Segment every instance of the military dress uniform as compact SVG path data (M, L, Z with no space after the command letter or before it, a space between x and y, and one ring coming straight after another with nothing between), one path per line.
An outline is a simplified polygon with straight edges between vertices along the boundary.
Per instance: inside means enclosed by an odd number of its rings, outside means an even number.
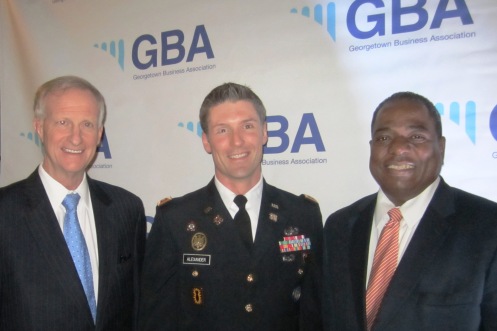
M239 330L264 331L321 330L320 297L321 293L322 221L319 205L313 199L303 195L297 196L269 185L264 181L261 207L255 240L250 250L243 244L237 229L212 180L206 187L179 198L166 200L158 206L155 221L148 238L143 274L139 322L140 330L177 330L234 331Z

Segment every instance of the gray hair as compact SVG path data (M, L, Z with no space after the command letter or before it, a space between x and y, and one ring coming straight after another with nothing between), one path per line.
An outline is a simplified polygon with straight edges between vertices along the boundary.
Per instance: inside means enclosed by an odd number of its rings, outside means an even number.
M69 89L76 89L88 91L93 95L96 100L99 109L98 126L102 127L105 121L106 115L106 104L103 95L90 83L84 79L76 76L61 76L46 82L40 86L36 92L34 100L34 116L38 119L43 119L46 115L45 101L47 96L60 91L65 91Z

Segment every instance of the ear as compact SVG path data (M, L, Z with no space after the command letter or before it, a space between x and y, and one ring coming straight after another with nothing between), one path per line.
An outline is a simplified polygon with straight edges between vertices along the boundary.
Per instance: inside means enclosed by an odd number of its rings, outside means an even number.
M444 160L445 150L446 140L444 136L442 136L439 140L439 146L442 158L442 165L444 164Z
M262 129L263 129L263 145L266 145L268 141L267 123L268 122L264 122Z
M99 128L98 131L98 145L100 145L102 141L103 131L104 133L104 128L103 126Z
M42 143L44 142L43 139L43 120L38 118L35 118L33 121L33 126L39 138Z
M211 146L210 145L209 140L205 132L203 132L202 135L202 141L204 149L208 154L211 154L212 152Z

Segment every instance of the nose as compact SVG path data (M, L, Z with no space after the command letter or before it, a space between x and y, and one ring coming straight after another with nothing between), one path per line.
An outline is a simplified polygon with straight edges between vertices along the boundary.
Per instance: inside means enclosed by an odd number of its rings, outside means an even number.
M244 141L242 133L238 130L235 130L232 132L231 139L233 145L238 146L242 145Z
M399 136L392 139L392 141L389 146L389 151L391 154L398 155L402 155L408 152L410 152L409 151L411 147L408 138Z
M82 133L80 128L78 127L80 126L73 126L71 130L70 138L70 142L74 145L76 146L80 144L82 140Z

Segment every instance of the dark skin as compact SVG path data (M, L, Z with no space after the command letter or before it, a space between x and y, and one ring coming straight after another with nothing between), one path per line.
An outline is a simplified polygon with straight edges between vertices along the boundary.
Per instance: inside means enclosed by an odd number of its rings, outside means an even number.
M418 195L437 179L440 173L444 158L445 144L445 137L439 137L436 132L434 121L423 104L417 101L402 99L389 102L380 109L372 129L372 139L370 143L370 172L390 201L399 206Z

